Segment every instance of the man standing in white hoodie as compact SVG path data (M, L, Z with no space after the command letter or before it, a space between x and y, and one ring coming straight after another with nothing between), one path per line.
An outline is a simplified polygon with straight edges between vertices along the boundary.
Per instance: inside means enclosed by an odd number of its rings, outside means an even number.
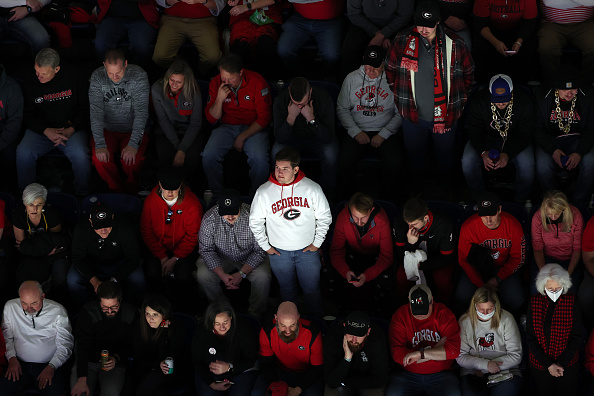
M318 251L324 240L332 220L329 204L320 186L305 176L299 168L300 158L298 153L290 148L284 148L275 155L275 169L268 181L259 187L253 199L250 216L250 227L259 245L269 254L272 271L279 282L282 300L297 302L297 279L303 291L305 301L311 313L320 316L322 303L319 285L321 263Z

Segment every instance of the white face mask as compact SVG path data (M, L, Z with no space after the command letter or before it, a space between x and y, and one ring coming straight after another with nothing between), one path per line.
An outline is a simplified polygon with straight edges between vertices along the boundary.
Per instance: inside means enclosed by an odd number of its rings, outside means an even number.
M563 288L561 288L557 291L556 292L552 292L547 289L545 289L545 291L549 298L554 302L555 302L559 299L562 294L563 290Z
M484 314L478 311L478 308L476 311L479 318L480 319L484 321L488 321L489 320L493 317L495 313L495 309L493 309L493 311L487 314ZM476 309L476 307L474 308Z

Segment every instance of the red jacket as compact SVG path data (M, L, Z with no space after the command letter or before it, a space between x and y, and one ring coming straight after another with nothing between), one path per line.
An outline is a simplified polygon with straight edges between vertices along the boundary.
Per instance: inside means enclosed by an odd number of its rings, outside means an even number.
M340 213L337 218L330 253L331 265L346 279L346 274L350 269L345 261L346 249L347 245L358 253L373 255L379 253L378 261L364 272L367 281L370 281L379 275L393 264L393 248L390 224L386 212L381 208L371 220L367 233L360 238L356 225L352 220L347 205Z
M175 257L183 258L189 255L196 247L198 243L198 233L200 228L203 212L201 204L195 194L191 192L189 188L185 187L185 194L183 200L176 202L171 208L172 212L170 225L166 223L167 215L169 209L167 204L159 194L159 187L157 186L151 192L145 200L141 217L141 232L143 240L153 255L160 259L167 258L167 251L172 251Z
M525 237L520 223L511 215L505 212L501 212L501 222L498 229L492 230L486 227L479 216L475 214L465 221L461 228L458 249L458 256L460 265L466 273L472 283L480 288L484 283L479 273L467 260L472 244L476 244L490 248L494 263L498 270L497 276L503 281L521 268L525 261Z
M447 337L444 347L446 354L446 361L428 361L409 365L403 368L410 372L420 374L432 374L449 369L455 359L459 356L461 343L460 338L460 329L455 316L444 304L434 302L432 314L426 320L418 320L412 315L409 304L401 306L392 317L389 329L389 343L391 355L395 362L402 366L404 358L407 354L427 347L434 347L442 338Z
M160 16L158 11L156 2L153 0L149 0L147 1L140 1L138 4L141 12L144 18L148 24L157 29L159 28L159 24ZM98 0L98 4L99 12L97 18L100 23L104 17L105 17L111 4L111 0Z
M231 90L223 104L221 120L222 124L237 125L251 125L254 121L264 128L270 124L272 116L272 101L269 87L265 79L259 74L255 72L243 69L242 81L236 96ZM207 120L212 124L218 121L210 113L210 109L216 100L219 87L221 84L221 79L220 74L210 80L209 89L209 100L206 106L205 112Z

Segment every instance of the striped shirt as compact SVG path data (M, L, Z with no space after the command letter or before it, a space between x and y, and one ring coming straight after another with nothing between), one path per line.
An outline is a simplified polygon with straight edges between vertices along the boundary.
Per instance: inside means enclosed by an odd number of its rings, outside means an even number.
M223 260L229 260L235 262L240 262L255 268L264 261L266 254L258 244L249 226L250 206L244 203L240 206L240 215L232 226L218 213L218 204L207 211L203 218L199 234L199 251L209 270L213 270L221 265Z
M585 6L575 3L575 7L562 8L558 8L550 6L547 6L543 0L541 0L541 9L544 17L549 21L560 24L581 23L594 17L594 6ZM551 1L547 1L547 3L552 3Z

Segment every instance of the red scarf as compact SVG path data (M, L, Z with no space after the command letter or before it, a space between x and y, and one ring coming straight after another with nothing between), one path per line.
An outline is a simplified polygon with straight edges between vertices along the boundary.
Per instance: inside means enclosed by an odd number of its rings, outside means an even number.
M442 134L446 132L445 125L445 121L447 109L446 97L443 80L443 57L441 33L436 28L435 47L434 74L434 120L433 133ZM401 67L414 72L418 72L418 51L419 45L423 45L420 41L421 38L415 26L407 42L405 52L402 57L401 63Z

